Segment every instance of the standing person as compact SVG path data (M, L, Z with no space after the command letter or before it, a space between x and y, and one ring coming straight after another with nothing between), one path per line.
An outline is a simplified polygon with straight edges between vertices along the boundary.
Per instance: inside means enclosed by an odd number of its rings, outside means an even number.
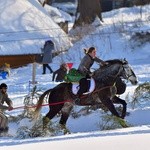
M2 113L6 110L10 110L9 111L13 109L13 104L9 97L8 98L7 89L7 85L4 83L3 82L0 86L0 133L7 132L8 130L8 120L7 115L6 117L4 113ZM4 101L5 103L9 106L4 105Z
M61 64L59 69L53 72L52 82L53 81L55 80L56 82L60 82L64 81L64 78L67 73L68 69L68 68L67 64L63 63L64 64ZM55 78L56 76L56 80Z
M54 43L50 40L48 41L46 41L43 48L42 47L43 57L42 61L43 67L43 73L41 74L45 74L46 72L46 68L48 68L51 74L52 72L53 74L53 71L51 67L50 68L49 63L53 62L52 61L52 52L54 49Z
M94 62L97 62L101 64L102 66L107 64L107 63L100 59L96 57L96 48L94 47L90 47L88 50L84 49L85 53L85 55L81 61L80 65L79 63L78 71L84 76L86 77L84 78L82 78L79 82L79 89L77 93L76 103L80 103L80 98L83 93L88 92L88 91L90 87L90 81L91 77L93 74L90 70L90 69Z

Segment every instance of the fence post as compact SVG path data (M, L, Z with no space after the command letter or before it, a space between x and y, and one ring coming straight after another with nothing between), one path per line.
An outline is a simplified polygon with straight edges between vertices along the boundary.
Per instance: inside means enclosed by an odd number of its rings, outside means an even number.
M36 75L36 62L34 62L32 66L32 84L35 85L36 83L35 79Z

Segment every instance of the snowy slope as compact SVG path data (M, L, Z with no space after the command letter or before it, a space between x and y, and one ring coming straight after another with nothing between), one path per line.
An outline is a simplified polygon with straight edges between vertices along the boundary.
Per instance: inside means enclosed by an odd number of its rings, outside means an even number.
M79 58L82 58L84 54L83 48L88 48L92 46L96 47L97 49L97 55L104 60L118 58L126 58L130 63L134 63L133 61L134 59L136 64L136 59L141 60L141 63L146 57L145 63L146 59L148 64L149 62L149 56L150 58L149 47L150 45L149 40L146 42L142 41L145 40L142 38L138 40L138 39L133 38L137 31L138 32L149 32L150 34L150 25L149 27L150 21L149 17L150 11L150 5L146 5L148 6L142 7L142 16L141 13L141 7L126 8L122 8L118 10L114 10L110 12L107 12L102 15L104 19L103 23L96 21L97 25L96 28L88 27L85 31L85 35L82 39L75 43L73 47L72 46L67 54L68 55L62 55L60 56L66 60L74 62ZM60 60L56 57L56 61ZM81 35L78 32L79 36Z

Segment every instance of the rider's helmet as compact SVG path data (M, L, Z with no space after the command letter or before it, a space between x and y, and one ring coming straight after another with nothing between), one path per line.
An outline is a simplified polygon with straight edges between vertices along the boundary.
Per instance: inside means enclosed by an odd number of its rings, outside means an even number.
M5 88L7 89L7 85L4 83L3 82L0 86L0 89Z

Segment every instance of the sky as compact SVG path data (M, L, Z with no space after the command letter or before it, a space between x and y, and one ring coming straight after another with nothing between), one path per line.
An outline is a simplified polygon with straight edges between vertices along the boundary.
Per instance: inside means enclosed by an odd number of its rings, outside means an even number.
M132 126L127 128L119 128L108 130L102 130L101 127L104 123L102 121L105 115L102 110L92 110L87 116L82 107L74 106L74 112L79 112L80 116L77 118L70 116L67 123L67 128L70 130L71 134L63 135L60 129L53 136L37 137L38 138L29 137L28 132L34 123L30 119L25 117L18 121L9 121L9 132L10 137L0 137L0 149L7 150L25 150L30 149L35 150L51 148L56 149L78 149L76 148L91 150L89 149L99 150L97 149L116 150L126 150L131 149L140 150L142 149L149 150L150 145L149 141L150 135L150 105L149 101L141 101L133 110L131 103L134 91L137 86L133 86L128 81L127 85L127 89L125 93L120 96L127 101L127 112L130 114L124 119ZM70 48L68 52L54 58L52 64L50 64L53 70L57 70L62 61L67 62L71 62L75 68L79 65L80 59L84 56L83 49L94 45L97 49L97 55L104 60L118 58L126 58L133 69L139 80L139 84L150 81L150 63L149 59L150 55L149 49L150 47L150 43L145 41L143 44L139 39L134 39L135 32L140 31L149 31L150 27L149 24L150 4L142 8L142 19L141 16L139 7L127 8L123 8L102 14L104 22L96 28L88 30L93 34L85 33L84 38L78 41ZM30 83L32 80L33 63L26 66L11 70L10 78L8 76L6 80L0 79L0 83L5 82L8 86L8 93L14 104L14 110L10 111L6 111L6 115L10 118L13 116L17 117L24 112L24 98L30 93L32 86ZM42 75L42 64L36 64L36 74L37 88L43 91L54 87L60 83L52 82L52 75L47 70L47 74ZM16 5L22 10L26 10L30 4L30 7L36 3L36 9L38 4L34 1L29 0L23 5ZM54 128L57 128L59 117L56 117L52 120ZM48 107L42 107L41 114L43 116L47 113ZM5 4L16 2L21 2L18 0L5 0ZM18 26L20 30L24 30L25 24ZM9 11L15 13L13 7L9 7ZM98 64L94 64L91 69L96 69ZM17 22L21 21L19 15L17 17ZM3 8L1 3L0 8L5 10L8 7ZM11 23L11 29L17 30L18 29L13 27ZM39 11L43 11L39 4ZM29 27L33 26L31 21ZM8 31L3 28L3 32ZM53 30L53 34L58 31ZM99 21L93 22L99 24ZM16 35L16 41L19 38ZM9 19L5 22L9 22ZM100 36L99 33L103 33ZM15 40L14 36L12 40Z

